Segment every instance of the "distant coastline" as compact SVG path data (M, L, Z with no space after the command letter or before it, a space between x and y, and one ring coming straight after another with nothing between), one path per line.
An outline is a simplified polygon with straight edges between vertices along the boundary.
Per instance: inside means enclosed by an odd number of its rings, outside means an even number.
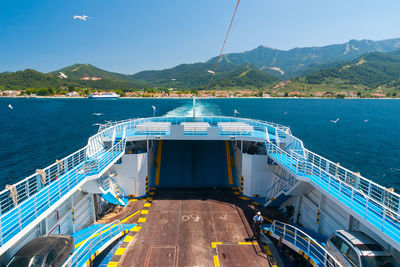
M400 97L393 98L387 97L371 97L367 98L359 97L361 98L351 97L338 98L334 97L295 97L291 96L285 97L280 96L274 97L276 96L262 97L255 96L243 97L208 97L196 96L197 99L322 99L320 100L327 99L344 99L348 100L365 99L378 100L376 99L387 100L399 100ZM0 98L13 99L89 99L88 97L82 96L71 97L67 96L36 96L32 97L24 96L0 96ZM185 96L183 97L121 97L112 99L107 100L125 99L191 99L192 97ZM106 100L108 99L100 99L102 100ZM97 100L92 100L95 101Z

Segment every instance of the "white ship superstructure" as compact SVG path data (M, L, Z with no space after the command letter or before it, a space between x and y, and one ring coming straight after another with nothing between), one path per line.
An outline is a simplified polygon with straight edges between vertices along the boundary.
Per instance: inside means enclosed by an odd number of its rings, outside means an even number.
M224 201L242 207L234 201L249 201L239 214L243 220L247 207L262 210L268 220L263 229L265 236L278 239L285 245L306 258L315 266L336 266L340 265L314 236L329 236L339 229L362 231L377 241L396 258L400 254L400 196L395 192L361 176L305 148L302 141L292 135L288 127L269 122L243 118L218 116L208 117L195 117L156 117L124 120L101 125L97 134L89 138L87 146L2 191L0 195L1 220L0 247L1 260L4 264L22 246L34 238L50 233L75 235L78 247L66 264L75 266L88 265L100 254L122 237L133 233L123 250L130 253L117 257L122 266L138 266L146 263L143 255L150 254L147 264L168 251L169 255L175 255L172 266L180 266L194 257L206 266L226 266L229 257L235 257L256 243L241 239L241 224L224 208ZM114 219L80 241L78 233L96 224L107 205L118 205L126 208L136 201L144 201L142 206L125 219L114 214ZM283 222L272 216L269 210L290 213ZM224 216L228 216L221 231L225 233L220 235L218 231L218 221ZM186 256L185 249L194 249L195 242L197 247L205 247L200 251ZM260 260L251 251L242 254L256 262ZM174 225L182 225L186 232L175 232ZM169 213L167 206L182 203ZM179 210L179 219L167 219ZM217 200L212 203L206 204L211 194ZM233 191L232 197L218 198ZM191 193L184 196L183 190L189 188ZM211 231L209 236L202 236L203 231ZM212 213L209 219L202 209ZM147 237L141 236L139 231L146 231ZM163 239L164 235L170 234L175 237ZM197 229L191 237L191 226ZM144 238L143 244L134 240ZM196 200L196 193L203 196ZM207 230L212 223L214 230ZM127 225L126 220L134 220ZM134 259L128 255L136 255Z

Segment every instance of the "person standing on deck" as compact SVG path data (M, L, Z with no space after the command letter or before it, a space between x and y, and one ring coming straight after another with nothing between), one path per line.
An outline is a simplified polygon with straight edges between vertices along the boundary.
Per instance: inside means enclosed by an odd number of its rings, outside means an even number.
M256 215L253 218L253 227L254 235L255 239L259 239L261 226L263 224L264 220L264 218L262 216L260 211L258 211Z

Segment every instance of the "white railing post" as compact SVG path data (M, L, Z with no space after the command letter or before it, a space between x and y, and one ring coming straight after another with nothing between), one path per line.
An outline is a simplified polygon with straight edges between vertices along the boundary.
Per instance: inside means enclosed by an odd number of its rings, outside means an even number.
M352 208L353 206L353 202L355 191L356 190L352 190L351 199L350 207Z
M329 176L328 174L329 179L328 180L328 194L330 192L331 178L330 174Z
M297 228L295 228L294 236L295 234L294 241L294 246L297 247Z
M384 225L386 217L386 213L388 212L386 208L387 207L383 207L383 214L381 226L381 230L383 231L384 229Z
M50 207L50 202L49 189L47 185L46 190L47 195L46 193L47 197L48 207Z
M61 189L60 180L58 177L57 181L58 185L59 197L61 200Z
M0 246L4 245L3 244L2 228L1 219L0 221Z
M18 216L19 226L20 232L22 230L22 226L21 213L20 206L18 206Z
M35 214L35 218L39 217L38 216L37 211L37 199L35 194L34 197L34 204Z
M285 239L286 235L286 224L284 224L284 228L283 239Z

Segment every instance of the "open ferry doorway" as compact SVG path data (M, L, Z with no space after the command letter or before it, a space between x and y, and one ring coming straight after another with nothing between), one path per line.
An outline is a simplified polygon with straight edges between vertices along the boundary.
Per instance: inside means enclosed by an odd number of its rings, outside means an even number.
M199 140L181 141L169 140L161 142L161 161L158 163L160 170L158 175L156 171L156 176L154 180L154 185L158 187L165 187L169 188L173 187L186 188L213 187L233 187L232 177L232 173L228 166L231 168L230 160L230 154L229 143L225 141L197 141Z

